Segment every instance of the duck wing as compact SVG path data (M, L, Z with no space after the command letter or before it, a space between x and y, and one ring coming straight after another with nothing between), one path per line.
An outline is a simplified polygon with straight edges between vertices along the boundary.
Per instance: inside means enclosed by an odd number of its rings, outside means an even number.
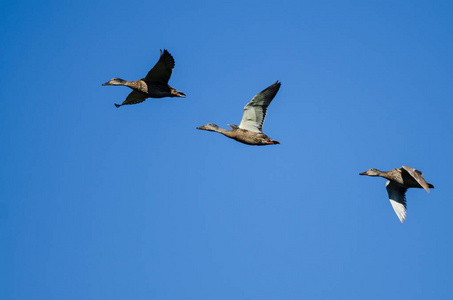
M428 184L423 177L421 172L413 168L406 166L402 166L402 170L403 169L409 173L420 185L423 188L429 193L429 186Z
M238 127L252 132L256 132L261 133L263 124L266 116L267 108L277 93L281 85L278 81L273 84L254 96L254 98L244 107L244 111L242 119Z
M136 104L142 102L148 98L145 94L142 93L134 90L130 93L121 105L125 105Z
M160 51L161 53L160 58L153 68L149 71L144 80L148 82L159 82L167 84L170 78L172 73L172 69L174 68L175 64L174 58L172 56L168 51L164 49L164 51Z
M404 188L400 185L390 180L386 182L386 187L389 197L390 202L394 210L401 222L402 224L405 219L406 217L406 203L405 194L408 188Z

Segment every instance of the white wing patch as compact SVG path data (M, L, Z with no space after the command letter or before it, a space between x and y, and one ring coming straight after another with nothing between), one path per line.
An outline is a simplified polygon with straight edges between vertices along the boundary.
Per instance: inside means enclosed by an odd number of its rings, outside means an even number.
M406 217L406 207L402 204L391 199L390 198L390 202L394 210L401 222L402 223L403 223Z
M277 82L267 88L258 94L244 107L244 111L243 115L239 128L247 130L253 132L261 133L263 124L267 113L267 108L279 90L281 83Z
M389 197L390 202L396 214L401 222L402 223L403 223L406 217L406 205L405 194L407 190L407 189L402 187L398 184L395 183L391 181L387 181L386 183L386 187Z

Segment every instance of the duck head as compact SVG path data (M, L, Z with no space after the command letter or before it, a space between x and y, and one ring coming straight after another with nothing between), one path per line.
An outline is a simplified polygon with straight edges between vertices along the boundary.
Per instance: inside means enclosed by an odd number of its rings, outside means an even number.
M125 80L118 78L113 78L107 82L101 85L104 85L102 86L111 85L123 85L127 82Z
M202 130L213 131L217 131L221 128L220 127L212 123L209 123L203 126L197 127L196 129Z
M381 173L381 171L373 168L370 169L364 172L358 174L360 175L377 176L379 176Z

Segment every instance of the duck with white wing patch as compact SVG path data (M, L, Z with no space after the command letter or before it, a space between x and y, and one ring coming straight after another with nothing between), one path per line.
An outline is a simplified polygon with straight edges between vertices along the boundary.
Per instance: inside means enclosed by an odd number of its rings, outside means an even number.
M389 197L389 199L394 210L401 222L405 221L406 215L406 203L405 194L408 188L424 188L429 194L429 188L435 188L432 184L426 182L422 175L422 172L410 167L404 166L400 168L396 168L390 171L382 171L372 168L358 175L376 176L388 179L386 183L386 187Z
M262 128L266 115L268 106L276 95L281 85L278 81L273 84L256 95L244 108L243 116L239 126L228 124L232 129L231 130L223 129L216 125L211 123L209 123L203 126L197 127L197 129L217 132L222 134L239 142L249 145L268 145L279 144L281 143L270 138L262 132Z

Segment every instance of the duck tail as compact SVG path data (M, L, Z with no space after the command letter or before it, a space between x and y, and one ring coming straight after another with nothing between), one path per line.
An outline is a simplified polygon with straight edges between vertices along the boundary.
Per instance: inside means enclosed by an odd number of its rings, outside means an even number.
M177 90L172 87L168 85L168 86L170 89L170 93L171 93L170 97L186 97L185 93L182 92Z
M429 188L434 188L434 186L432 184L428 183Z
M175 92L174 96L177 97L184 97L185 98L186 97L185 93L178 91L175 90Z

